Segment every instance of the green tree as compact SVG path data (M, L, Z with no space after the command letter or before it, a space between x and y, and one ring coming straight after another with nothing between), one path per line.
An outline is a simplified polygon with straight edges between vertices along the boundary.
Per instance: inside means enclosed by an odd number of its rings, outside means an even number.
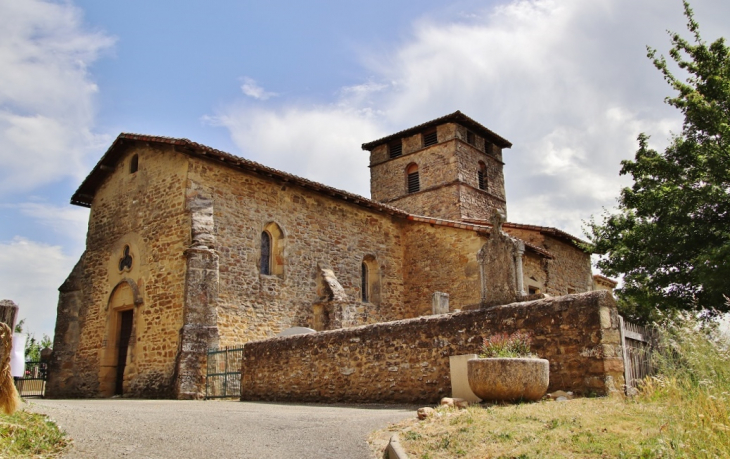
M27 340L26 338L24 353L26 361L40 361L40 356L41 350L47 347L51 348L53 343L51 339L48 335L44 334L41 340L39 341L35 338L34 333L27 333ZM14 333L23 333L25 323L25 319L21 319L15 326Z
M688 2L684 2L684 10L694 42L686 40L676 33L670 33L672 46L669 55L688 76L684 81L675 77L663 56L657 57L655 50L648 47L648 56L677 94L664 100L684 114L684 122L681 134L673 136L671 143L662 154L649 147L649 136L642 133L638 138L639 147L634 160L622 161L621 175L631 174L634 185L621 191L617 214L605 214L601 223L591 221L588 226L588 236L598 253L603 255L597 266L607 275L624 276L624 285L617 292L622 313L636 321L647 322L656 318L658 311L694 310L699 311L728 311L724 296L730 294L730 51L722 37L708 46L701 38L698 25Z
M40 341L35 338L34 334L28 334L28 337L26 341L25 352L25 357L26 361L41 361L41 350L47 347L52 348L52 342L50 338L45 333Z

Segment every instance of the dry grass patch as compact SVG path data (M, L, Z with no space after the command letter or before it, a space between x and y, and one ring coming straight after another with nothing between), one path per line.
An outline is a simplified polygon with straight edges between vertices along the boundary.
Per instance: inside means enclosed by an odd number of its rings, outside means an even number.
M10 415L0 414L0 458L11 457L55 457L69 444L65 436L53 422L49 421L45 415L28 412L23 410Z
M437 415L423 421L408 420L391 427L390 431L400 431L401 443L412 458L428 459L447 458L582 458L661 457L662 443L660 439L664 409L661 404L641 403L621 397L578 399L562 402L545 401L537 403L488 407L476 406L463 410L438 408Z

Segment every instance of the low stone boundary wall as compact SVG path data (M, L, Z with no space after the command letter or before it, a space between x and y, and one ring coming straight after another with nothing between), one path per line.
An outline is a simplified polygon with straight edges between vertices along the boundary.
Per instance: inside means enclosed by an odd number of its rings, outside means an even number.
M623 388L623 361L621 357L619 320L614 299L608 291L570 295L493 307L485 309L432 316L246 343L242 363L241 400L316 402L387 402L436 403L451 392L449 364L449 356L479 352L483 337L502 332L527 331L533 335L533 351L550 361L550 390L569 390L577 393L602 395Z

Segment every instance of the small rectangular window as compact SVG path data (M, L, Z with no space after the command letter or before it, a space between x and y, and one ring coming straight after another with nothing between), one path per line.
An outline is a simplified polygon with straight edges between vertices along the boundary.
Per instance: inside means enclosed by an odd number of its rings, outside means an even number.
M486 153L491 154L492 152L492 144L489 142L485 140L484 148Z
M394 158L398 157L402 155L402 143L400 139L398 140L390 143L388 147L389 149L389 156L390 158Z
M474 133L470 131L467 131L466 140L468 144L472 145L476 145L476 137Z
M420 191L419 172L417 171L408 174L408 193L414 193Z
M138 170L139 165L139 161L138 154L137 156L136 154L132 156L130 163L130 169L129 167L130 174L135 174Z
M486 183L484 173L481 169L478 172L478 183L479 189L484 190L486 190Z
M437 132L436 130L432 130L427 132L423 134L424 147L434 145L438 143L437 136Z

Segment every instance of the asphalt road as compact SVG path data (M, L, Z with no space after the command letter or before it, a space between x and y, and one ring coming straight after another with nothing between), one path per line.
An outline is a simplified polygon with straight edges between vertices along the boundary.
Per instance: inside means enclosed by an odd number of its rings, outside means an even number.
M415 416L415 406L373 405L311 405L260 403L229 401L184 401L162 400L102 399L98 400L31 400L28 409L49 415L72 439L74 443L62 457L67 458L253 458L320 458L372 459L374 454L366 441L370 432L406 418Z

